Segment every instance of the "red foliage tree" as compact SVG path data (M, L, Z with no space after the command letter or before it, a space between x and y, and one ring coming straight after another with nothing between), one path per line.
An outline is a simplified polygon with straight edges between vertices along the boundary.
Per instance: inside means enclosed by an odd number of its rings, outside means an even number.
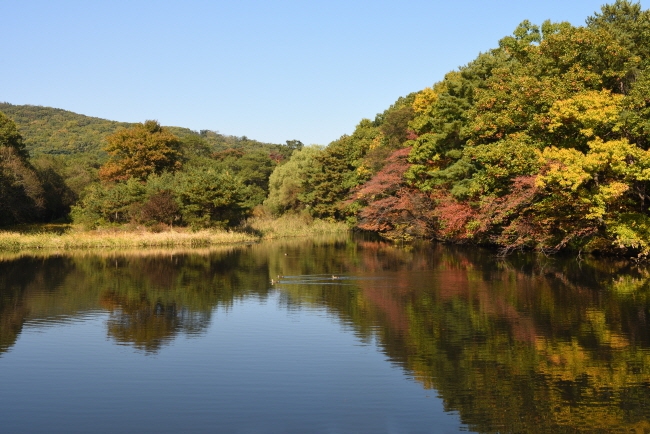
M407 185L403 176L410 165L407 160L411 148L405 148L394 152L388 158L384 167L370 180L353 190L347 203L351 204L355 202L363 207L357 214L357 227L363 230L374 231L389 239L408 239L416 237L423 238L433 236L433 204L429 197L424 193Z
M504 254L519 249L534 249L542 251L555 252L574 240L591 236L598 231L597 225L585 225L577 227L575 222L558 218L549 218L538 212L540 192L535 184L536 176L528 175L514 178L507 194L473 206L465 202L458 201L448 193L443 196L436 197L436 206L433 214L437 223L435 237L441 239L459 243L466 242L498 245Z

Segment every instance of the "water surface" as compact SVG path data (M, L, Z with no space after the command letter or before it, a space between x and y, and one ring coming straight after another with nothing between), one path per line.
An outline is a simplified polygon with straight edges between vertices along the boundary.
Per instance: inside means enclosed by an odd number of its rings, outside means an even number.
M650 430L650 339L647 320L650 271L627 262L525 255L501 259L487 251L431 245L395 246L387 243L343 238L336 240L298 240L204 251L156 251L48 256L5 255L0 261L0 432L453 432L590 432L599 431L642 432Z

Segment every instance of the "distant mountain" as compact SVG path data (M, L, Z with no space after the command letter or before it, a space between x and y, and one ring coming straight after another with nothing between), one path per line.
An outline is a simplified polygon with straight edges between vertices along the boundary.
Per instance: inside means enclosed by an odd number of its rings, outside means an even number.
M82 115L62 109L30 105L15 105L0 101L0 112L4 113L15 122L24 139L27 148L32 156L40 154L68 155L82 153L103 155L104 138L119 129L132 127L135 123L120 122ZM241 137L223 135L217 132L206 130L198 132L182 127L166 127L172 132L182 139L192 136L200 136L214 152L232 148L245 149L250 150L271 147L276 148L275 144L264 143L249 139L245 136Z

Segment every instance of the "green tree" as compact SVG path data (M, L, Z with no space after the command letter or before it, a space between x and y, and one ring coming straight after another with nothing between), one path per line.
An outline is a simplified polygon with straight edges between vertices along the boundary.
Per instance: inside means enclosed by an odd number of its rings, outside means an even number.
M31 160L43 188L43 196L45 203L45 208L43 214L44 221L51 221L59 219L64 219L68 217L71 207L78 199L78 195L69 187L64 175L66 167L64 161L51 155L41 155Z
M146 196L146 185L135 178L130 178L126 181L109 184L96 183L90 186L82 200L72 207L71 215L74 222L90 228L111 224L120 224L132 222Z
M227 171L221 172L211 168L200 167L179 173L176 178L175 194L177 198L184 223L194 227L200 227L219 226L223 227L235 225L245 218L250 208L250 200L248 196L246 187L240 178L233 175Z
M296 211L304 209L305 205L301 199L305 189L305 180L309 177L311 173L319 170L319 166L316 162L316 158L323 152L322 147L311 145L295 151L287 163L277 166L269 178L269 193L264 203L274 214L281 214L288 211Z
M43 189L40 179L29 161L27 152L24 146L23 140L14 122L5 115L0 112L0 225L5 225L35 221L42 217L42 213L45 207L45 200L43 196Z
M0 112L0 147L11 148L16 156L24 160L26 160L29 156L24 143L23 138L14 122L3 113Z
M292 151L296 150L300 150L302 149L304 145L301 141L297 140L287 140L286 143L286 147L290 149Z
M262 149L258 149L246 152L234 149L230 149L213 155L213 161L204 161L202 165L210 167L219 172L227 171L240 178L248 189L249 202L247 205L251 208L262 203L267 196L269 191L269 177L278 163L270 157L269 151Z
M368 119L363 119L357 126L351 136L346 135L328 145L326 149L316 157L316 163L318 170L310 171L304 183L304 191L299 199L308 206L312 216L338 219L344 219L348 214L343 203L352 188L369 179L372 174L371 170L364 166L364 158L370 150L378 146L381 142L382 134L376 126Z

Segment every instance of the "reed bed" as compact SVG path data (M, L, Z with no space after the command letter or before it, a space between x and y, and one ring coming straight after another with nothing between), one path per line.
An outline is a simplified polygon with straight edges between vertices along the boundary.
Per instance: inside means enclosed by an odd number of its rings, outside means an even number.
M313 219L304 215L286 215L279 218L263 217L251 218L236 231L216 230L207 230L192 231L179 228L160 232L152 232L141 229L126 228L118 229L83 230L70 226L61 226L49 227L43 224L40 231L38 226L21 227L14 230L0 231L0 252L38 251L42 250L48 253L53 253L77 249L86 250L112 250L163 249L186 248L192 249L209 248L214 246L253 243L264 240L299 237L314 237L326 235L342 235L350 230L344 223Z
M188 247L195 248L227 244L251 243L256 241L260 238L250 233L212 230L203 230L194 232L174 230L155 233L144 231L80 231L73 230L60 234L46 232L36 233L0 232L0 250L27 250L38 249L57 250L80 249L115 249Z
M334 222L318 219L313 219L308 216L302 215L290 215L286 214L278 218L264 217L255 217L248 220L244 226L244 230L258 234L263 239L272 239L296 237L303 237L325 235L343 234L349 232L349 228L345 223L339 222Z
M242 244L223 244L223 245L204 247L150 247L146 248L92 249L72 248L74 249L56 249L58 250L40 248L36 249L6 250L0 249L0 262L7 261L13 261L24 257L37 258L48 258L54 256L63 256L71 258L84 258L88 257L99 258L106 258L125 257L134 258L167 257L175 257L189 255L198 255L205 256L213 254L223 254L231 252L241 248ZM243 245L251 245L247 243Z

